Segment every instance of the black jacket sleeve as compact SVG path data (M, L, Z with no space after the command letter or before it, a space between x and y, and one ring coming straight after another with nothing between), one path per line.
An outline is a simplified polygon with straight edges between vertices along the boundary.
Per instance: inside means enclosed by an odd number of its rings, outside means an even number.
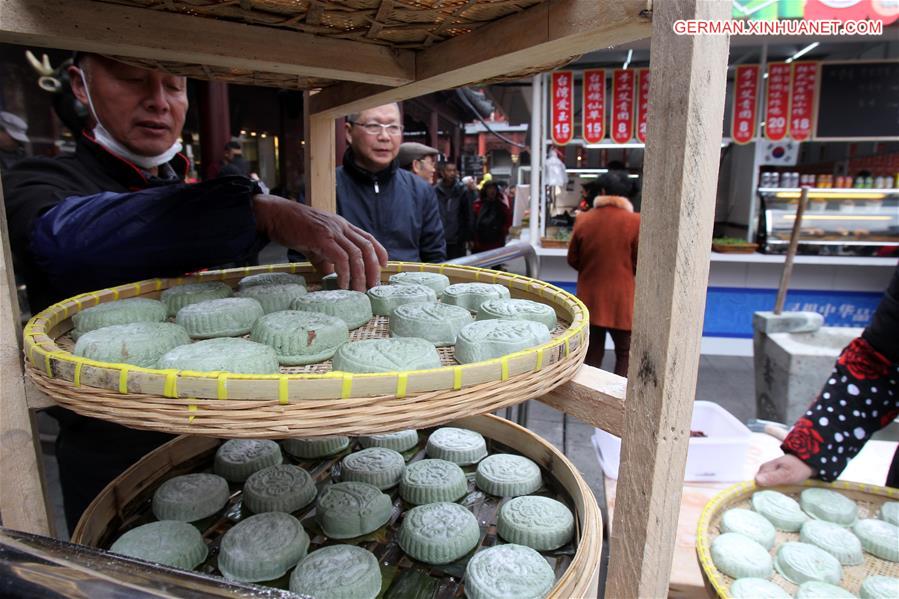
M446 245L442 220L440 216L436 193L430 185L423 185L419 188L423 194L422 203L422 225L419 249L421 260L425 262L437 263L446 261Z
M127 281L160 276L175 276L197 269L245 259L260 247L262 240L257 234L252 205L253 185L247 178L231 177L197 184L175 184L124 193L105 192L82 196L70 196L42 214L34 224L29 247L34 262L59 289L94 289Z

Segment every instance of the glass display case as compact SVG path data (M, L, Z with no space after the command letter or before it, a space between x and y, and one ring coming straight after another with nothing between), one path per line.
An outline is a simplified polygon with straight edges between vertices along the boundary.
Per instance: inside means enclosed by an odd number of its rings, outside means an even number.
M801 223L798 252L804 254L882 256L899 255L899 189L861 189L811 188L809 194L809 200ZM800 188L759 188L761 202L759 234L759 243L764 253L785 253L789 244L801 192Z

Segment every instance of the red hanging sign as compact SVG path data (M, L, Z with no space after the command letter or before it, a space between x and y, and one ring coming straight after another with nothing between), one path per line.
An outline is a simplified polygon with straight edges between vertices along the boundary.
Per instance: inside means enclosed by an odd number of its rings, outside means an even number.
M630 141L633 136L634 108L634 70L616 69L613 74L612 84L611 137L617 143L625 143Z
M650 72L648 68L637 70L637 110L636 119L637 121L636 134L637 139L642 143L646 144L646 132L648 109L649 88L650 78Z
M551 135L553 142L557 145L565 145L572 141L574 129L573 124L573 88L573 71L556 71L552 73L551 90Z
M797 141L807 141L810 137L815 125L815 98L818 76L818 62L794 62L793 67L792 80L792 96L790 106L790 136Z
M605 136L605 102L606 90L604 69L588 69L583 72L582 99L582 133L584 141L589 144L600 143Z
M791 65L786 63L769 63L768 68L768 78L766 102L765 136L768 140L775 141L783 140L787 136L789 129L789 109L791 78Z
M757 118L758 96L758 82L760 69L759 65L741 65L736 68L735 74L733 112L731 136L734 143L742 145L749 143L755 138L755 131Z

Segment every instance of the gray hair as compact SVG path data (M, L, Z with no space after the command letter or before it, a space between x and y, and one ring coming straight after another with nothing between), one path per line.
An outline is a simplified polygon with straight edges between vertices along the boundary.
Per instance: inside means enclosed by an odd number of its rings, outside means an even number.
M358 122L362 112L355 112L346 116L347 122L354 123ZM402 110L399 102L394 102L374 107L370 108L379 108L382 106L386 106L391 105L395 106L400 117L402 120Z

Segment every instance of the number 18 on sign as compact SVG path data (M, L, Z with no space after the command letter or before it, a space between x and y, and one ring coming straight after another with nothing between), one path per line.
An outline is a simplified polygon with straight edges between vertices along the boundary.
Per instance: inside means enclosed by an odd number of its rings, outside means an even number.
M552 73L551 88L551 134L553 142L558 145L564 145L570 143L573 137L574 88L572 71L556 71Z

